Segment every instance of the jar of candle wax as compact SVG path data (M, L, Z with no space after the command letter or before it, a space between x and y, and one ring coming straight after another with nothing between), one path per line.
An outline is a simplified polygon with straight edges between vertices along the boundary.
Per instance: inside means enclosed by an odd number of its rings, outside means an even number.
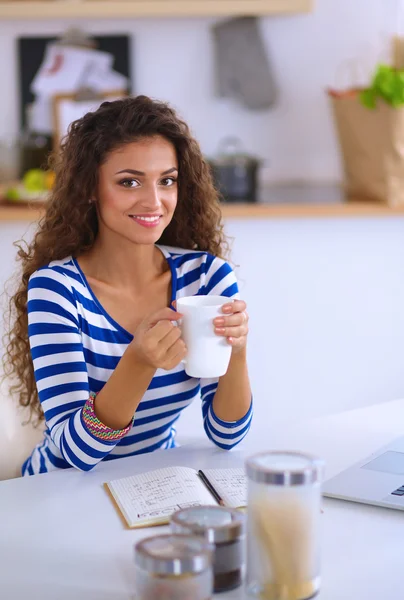
M214 592L227 591L238 587L242 583L244 567L245 516L238 510L214 506L201 506L184 509L173 514L171 518L171 527L173 532L186 533L199 536L214 545L213 563L214 583Z
M247 580L247 589L250 595L261 600L306 600L315 596L320 589L320 523L321 483L323 468L323 461L307 455L293 452L274 452L261 453L251 457L246 462L248 482Z
M138 542L135 547L135 600L210 600L212 596L213 581L212 566L212 546L201 538L184 535L169 534L149 537Z

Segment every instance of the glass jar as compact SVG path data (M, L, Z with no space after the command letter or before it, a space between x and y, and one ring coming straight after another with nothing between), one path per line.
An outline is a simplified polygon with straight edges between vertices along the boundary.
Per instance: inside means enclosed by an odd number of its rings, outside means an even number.
M250 595L267 600L306 600L315 596L320 589L320 562L319 525L321 509L321 481L324 464L321 460L307 455L291 452L267 452L250 457L246 462L246 469L248 480L247 580L247 588Z
M18 140L10 136L4 136L0 138L0 184L5 183L9 184L9 183L17 181L19 176L19 158L20 146Z
M173 514L171 518L171 527L174 532L185 533L204 537L210 543L214 545L213 563L214 581L214 592L227 591L239 587L242 583L244 571L244 564L245 516L238 510L214 506L198 506L181 510Z
M135 545L135 594L136 600L209 600L212 596L213 579L212 568L212 546L200 538L184 535L169 534L150 537L142 540Z
M27 105L26 112L26 129L21 138L20 175L21 179L26 172L32 169L39 169L46 170L48 165L48 160L52 150L52 139L50 135L35 131L33 124L33 105Z

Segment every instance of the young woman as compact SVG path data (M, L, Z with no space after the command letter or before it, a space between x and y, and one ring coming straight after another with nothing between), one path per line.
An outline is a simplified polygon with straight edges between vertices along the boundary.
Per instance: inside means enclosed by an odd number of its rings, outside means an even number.
M72 466L85 471L104 461L175 446L175 424L183 409L201 395L205 434L218 446L229 450L247 434L252 416L251 396L246 359L247 316L245 303L238 299L238 285L231 267L224 261L225 243L217 197L208 168L188 128L168 105L142 96L104 103L98 110L73 123L55 165L56 179L46 213L28 250L19 249L23 270L20 286L11 303L15 317L6 352L6 373L13 377L21 405L31 407L31 413L47 422L44 438L21 468L24 476ZM176 322L175 298L199 294L219 294L230 298L212 327L233 346L228 372L218 380L196 380L186 375L182 361L187 353Z

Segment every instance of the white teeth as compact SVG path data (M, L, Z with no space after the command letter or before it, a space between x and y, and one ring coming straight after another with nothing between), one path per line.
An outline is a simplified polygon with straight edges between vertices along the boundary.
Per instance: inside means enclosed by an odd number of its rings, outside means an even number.
M148 217L144 217L133 215L132 217L138 220L144 221L147 222L154 222L159 220L160 218L160 216Z

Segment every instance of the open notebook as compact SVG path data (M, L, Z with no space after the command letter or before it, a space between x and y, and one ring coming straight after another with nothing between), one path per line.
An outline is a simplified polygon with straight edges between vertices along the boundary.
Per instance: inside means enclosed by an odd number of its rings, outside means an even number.
M208 488L209 484L222 500L223 505L233 508L242 508L246 506L246 478L243 468L217 469L204 470L203 473L208 481L206 485L196 470L185 467L168 467L137 475L110 481L105 484L123 516L128 527L133 528L154 525L167 524L172 514L177 511L191 506L202 505L217 505L219 502Z

